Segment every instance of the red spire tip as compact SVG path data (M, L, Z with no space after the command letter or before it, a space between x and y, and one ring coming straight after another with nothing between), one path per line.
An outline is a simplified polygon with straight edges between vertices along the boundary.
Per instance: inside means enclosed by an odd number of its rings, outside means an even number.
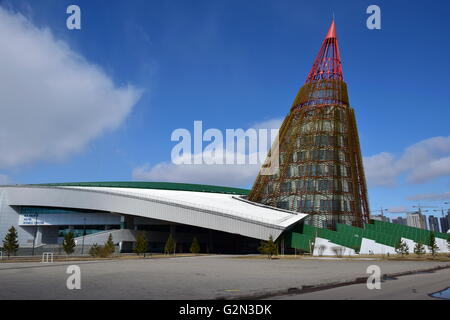
M339 80L343 81L343 76L337 37L336 36L336 30L334 18L333 20L326 37L322 44L321 48L319 52L311 70L309 74L306 82L309 83L313 81L324 80Z
M330 27L326 36L326 39L331 38L337 38L336 35L336 30L335 23L334 18Z

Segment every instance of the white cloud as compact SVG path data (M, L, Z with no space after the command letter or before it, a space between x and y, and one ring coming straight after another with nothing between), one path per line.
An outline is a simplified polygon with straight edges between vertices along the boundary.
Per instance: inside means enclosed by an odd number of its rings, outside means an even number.
M426 200L435 201L450 200L450 191L442 193L436 193L420 194L414 195L407 198L408 200L417 201Z
M270 119L265 121L254 123L251 127L251 128L258 129L278 129L281 127L283 120L283 119L278 118L276 119Z
M189 154L184 154L182 158L174 159L174 163L163 162L151 167L147 164L134 169L132 175L134 180L157 181L204 184L243 187L251 185L255 179L261 166L261 163L253 164L249 164L248 155L241 155L246 159L245 164L214 164L215 157L210 154L205 153L193 155ZM223 152L223 160L228 156L237 158L238 154ZM190 159L192 164L183 164L183 159Z
M399 160L399 165L402 165L406 169L412 170L408 177L408 181L414 183L421 183L426 182L440 176L450 175L450 136L446 137L435 137L421 141L407 148L404 154Z
M420 183L424 182L443 176L450 176L450 157L440 158L441 159L432 160L422 165L420 165L412 171L408 178L409 181L415 183Z
M364 158L364 166L366 178L369 184L380 186L391 186L395 185L395 178L398 173L393 164L395 160L394 156L392 154L385 152L369 157Z
M403 213L407 211L408 211L406 207L404 206L394 206L396 207L392 207L388 209L388 212L391 213Z
M257 164L250 164L249 158L253 155L256 160L258 156L255 152L250 155L238 152L234 153L229 153L223 152L223 159L227 159L229 156L237 158L241 156L245 159L245 164L204 164L206 163L214 163L212 155L207 153L191 155L192 154L184 154L182 158L173 159L175 163L183 163L182 159L190 159L192 163L196 163L195 159L200 159L202 164L177 164L166 162L162 162L152 166L146 164L134 169L132 175L135 180L178 182L206 184L241 187L251 186L255 179L261 167L261 162L265 160L265 155ZM274 119L251 125L255 129L278 129L281 123L280 119ZM218 147L223 145L218 143Z
M141 92L132 86L118 87L114 84L112 79L97 66L91 63L69 48L67 44L54 38L49 29L39 29L22 15L12 13L0 7L0 38L2 42L0 50L0 168L12 167L44 160L59 160L81 151L85 145L106 131L115 129L122 123L140 97Z
M146 165L133 169L133 179L137 180L156 181L207 184L240 187L245 187L252 184L258 172L260 165L220 165L216 164L210 165L203 164L195 165L196 164L188 165L176 165L172 163L163 162L151 167Z
M396 157L392 153L385 152L369 157L364 157L364 165L367 179L369 184L376 186L394 186L398 177L402 174L406 174L406 179L408 183L417 184L424 183L440 177L450 176L450 136L446 137L435 137L418 142L406 148L403 153Z

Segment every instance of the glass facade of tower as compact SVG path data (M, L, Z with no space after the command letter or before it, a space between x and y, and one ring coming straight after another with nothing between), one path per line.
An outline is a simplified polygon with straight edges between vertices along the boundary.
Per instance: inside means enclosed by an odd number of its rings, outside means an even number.
M354 112L349 104L346 84L343 80L337 41L333 23L332 28L324 42L305 85L300 89L289 114L284 121L279 133L277 149L279 158L279 167L275 174L266 175L261 171L257 178L249 196L250 200L285 209L310 214L306 222L319 228L333 228L338 222L361 227L367 221L369 212L365 180Z

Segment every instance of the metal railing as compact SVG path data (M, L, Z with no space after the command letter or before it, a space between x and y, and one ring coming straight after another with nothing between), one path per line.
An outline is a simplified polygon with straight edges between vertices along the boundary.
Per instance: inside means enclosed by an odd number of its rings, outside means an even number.
M53 263L54 261L54 254L51 252L44 252L42 255L42 261L40 262L45 263Z

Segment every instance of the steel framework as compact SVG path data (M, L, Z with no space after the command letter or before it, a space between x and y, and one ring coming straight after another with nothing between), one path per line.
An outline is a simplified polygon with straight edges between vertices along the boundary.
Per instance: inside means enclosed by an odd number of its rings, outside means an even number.
M262 167L249 195L249 200L281 208L311 214L304 222L317 227L334 229L338 222L360 227L369 220L369 211L366 184L354 111L349 105L347 87L344 81L336 33L335 22L333 21L304 85L299 91L288 115L281 126L278 137L267 157L279 156L279 169L269 175Z

